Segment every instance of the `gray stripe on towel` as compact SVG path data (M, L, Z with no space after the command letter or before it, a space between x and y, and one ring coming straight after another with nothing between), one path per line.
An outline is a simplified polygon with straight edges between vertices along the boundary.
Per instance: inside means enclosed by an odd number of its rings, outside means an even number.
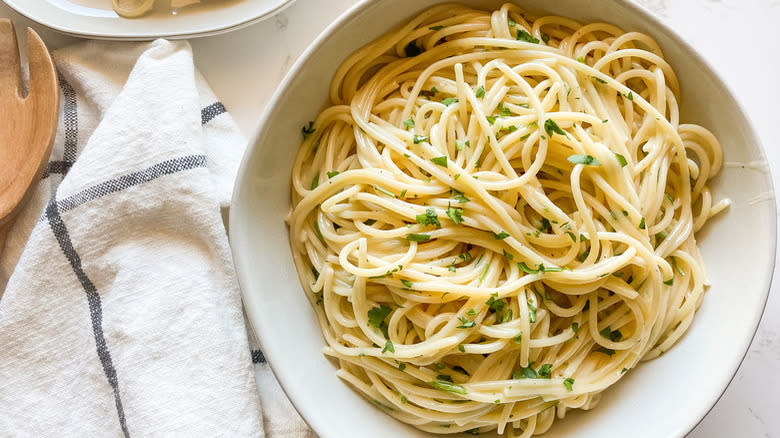
M101 299L95 286L84 271L80 257L75 250L67 229L57 206L56 197L52 197L46 208L45 213L53 233L62 251L66 257L86 293L91 319L93 332L98 356L108 381L112 388L120 426L125 437L129 438L129 434L119 390L117 374L112 362L111 355L104 336L102 323L103 317Z

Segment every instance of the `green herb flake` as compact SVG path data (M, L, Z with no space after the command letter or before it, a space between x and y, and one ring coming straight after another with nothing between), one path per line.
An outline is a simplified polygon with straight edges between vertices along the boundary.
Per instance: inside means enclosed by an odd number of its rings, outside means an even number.
M407 234L406 239L410 241L421 242L425 242L430 240L431 236L428 234L409 233L411 234Z
M571 238L573 242L577 242L577 238L575 234L573 232L569 231L567 231L566 234Z
M563 383L567 390L568 391L572 391L573 389L573 385L575 382L576 381L572 378L566 378Z
M540 40L536 38L526 31L527 30L522 29L518 29L516 39L519 40L531 43L538 44Z
M621 167L625 167L628 163L625 157L622 155L618 153L615 153L615 156Z
M458 207L454 208L453 209L450 205L446 211L447 216L456 224L460 224L464 221L463 214L463 209Z
M503 254L505 258L509 260L513 260L514 256L510 253L503 249Z
M317 130L313 128L313 121L309 121L308 124L303 126L301 131L302 131L303 138L305 139L316 131Z
M408 289L412 289L413 288L413 284L411 281L404 279L400 279L401 283Z
M393 198L396 198L396 195L389 191L379 186L374 186L375 190L379 191L379 192L384 194Z
M418 135L414 135L413 138L413 143L416 144L417 144L428 141L430 139L426 136Z
M577 60L579 62L585 64L585 60L584 57L580 56L582 57L578 57Z
M537 310L538 310L536 306L534 306L530 300L527 300L527 304L529 312L529 322L531 323L535 323L537 319Z
M546 44L548 44L549 43L550 37L549 35L545 33L541 33L542 41Z
M416 222L421 225L425 226L429 226L433 225L437 227L441 227L441 224L439 220L435 208L428 208L425 214L419 215L416 216Z
M630 101L633 101L633 92L631 91L626 95L625 94L626 98Z
M406 368L406 363L401 363L398 365L398 369L401 371L404 371Z
M475 326L475 322L466 318L458 318L461 324L455 328L464 329L472 328Z
M436 26L429 27L430 30L436 31L440 30L444 28L444 26L440 25Z
M578 334L579 329L579 325L577 322L573 322L571 325L572 331L576 334L574 335Z
M481 86L476 90L475 95L478 98L482 98L484 97L486 92L484 86Z
M599 166L600 162L594 157L590 155L576 154L568 157L567 160L575 165L579 164L588 165Z
M439 166L446 168L448 167L447 158L446 156L442 156L440 157L435 157L430 159L430 161Z
M525 262L519 262L517 265L519 269L529 275L537 274L540 272L537 270L535 270L528 267Z
M415 43L415 41L411 41L405 48L405 53L407 57L414 57L422 53L422 51Z
M381 303L380 307L374 307L368 311L368 321L369 325L379 328L382 324L388 315L392 312L391 308Z
M673 277L668 280L664 281L663 283L668 286L672 286L674 281L674 277Z
M467 394L467 390L463 386L448 382L444 381L440 381L432 381L427 383L433 388L439 390L446 391L454 393L463 395Z
M519 370L513 371L513 376L512 374L513 379L536 379L538 376L537 372L532 368L533 362L532 362L526 367L521 367Z
M552 137L553 133L565 136L567 136L566 132L561 128L559 126L553 119L547 119L544 124L544 128L548 135L548 136Z
M490 125L493 125L495 122L497 118L496 116L486 116L486 118Z
M552 364L548 363L544 364L539 368L538 373L539 377L547 379L549 379L551 375L551 372Z
M509 27L514 27L518 24L517 23L510 19L508 19L507 22Z
M314 190L318 187L319 183L319 173L315 174L312 180L310 190Z
M368 219L363 222L363 223L368 226L370 226L376 223L377 221L374 219Z
M682 271L677 262L676 257L672 256L670 256L671 261L673 266L681 276L685 276L685 273Z
M393 343L389 340L388 339L385 345L385 346L381 352L383 354L387 351L389 351L391 353L395 353L395 351Z
M411 117L403 122L403 125L408 128L412 128L415 126L415 122Z
M522 330L520 333L515 336L514 336L513 340L515 344L521 344L522 340Z
M339 172L337 171L328 171L327 174L328 178L331 179L339 174Z
M441 103L447 106L451 105L451 104L459 102L459 99L454 97L451 97L443 99Z
M599 77L595 77L594 75L593 79L599 83L604 84L608 83L607 82Z
M499 240L503 240L510 236L509 233L505 232L506 231L501 231L499 234L493 233L494 237L494 239Z
M646 229L646 224L645 219L646 218L642 217L639 225L639 229L643 229L642 230Z
M463 353L465 353L465 348L462 344L458 346L458 350Z
M470 201L470 199L465 196L464 193L458 191L454 189L450 190L453 192L453 197L460 203L466 203Z

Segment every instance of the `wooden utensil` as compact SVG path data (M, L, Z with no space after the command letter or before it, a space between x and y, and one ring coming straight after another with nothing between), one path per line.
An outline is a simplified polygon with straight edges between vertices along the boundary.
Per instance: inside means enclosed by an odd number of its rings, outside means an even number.
M30 76L29 91L24 97L20 58L14 26L10 20L1 18L0 23L0 255L4 247L6 234L15 217L29 198L47 163L55 135L59 112L59 92L57 76L53 62L45 45L34 30L27 28L28 55Z

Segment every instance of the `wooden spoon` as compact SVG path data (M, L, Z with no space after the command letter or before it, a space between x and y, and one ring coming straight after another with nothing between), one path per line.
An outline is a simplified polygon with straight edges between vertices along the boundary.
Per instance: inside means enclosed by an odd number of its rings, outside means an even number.
M55 136L59 113L59 91L56 71L48 51L39 36L31 29L27 28L28 53L30 80L29 92L23 97L20 56L13 24L7 19L0 19L0 254L3 250L6 235L15 217L29 198L47 163Z

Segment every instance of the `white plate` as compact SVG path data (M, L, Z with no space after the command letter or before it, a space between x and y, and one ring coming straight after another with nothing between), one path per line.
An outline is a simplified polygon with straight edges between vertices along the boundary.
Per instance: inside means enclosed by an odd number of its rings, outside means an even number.
M129 19L118 16L112 9L110 0L2 0L9 6L21 14L45 26L73 36L117 40L147 40L159 38L189 38L219 34L240 28L264 19L280 11L295 0L206 0L198 4L179 9L174 16L171 12L168 0L157 0L153 11L139 18Z
M590 412L570 412L564 420L556 423L544 437L665 438L682 436L694 428L723 393L743 359L765 306L774 265L776 238L776 209L769 166L754 129L729 89L710 68L705 60L663 23L628 0L514 0L527 9L544 10L584 21L605 21L655 36L678 75L682 89L682 121L698 123L713 130L724 146L725 160L747 165L724 168L711 187L717 197L729 197L734 204L697 234L712 284L691 327L678 344L660 358L640 365L604 394L599 405ZM269 104L254 143L247 152L237 182L231 213L231 240L246 310L267 358L284 390L304 418L322 438L359 437L420 437L428 435L400 423L371 405L335 375L336 367L321 354L324 341L310 305L300 285L290 251L284 219L290 204L290 170L301 141L300 128L315 117L327 100L329 81L339 64L352 52L439 0L366 0L333 23L298 60ZM495 8L501 1L473 0L464 2L478 7Z

